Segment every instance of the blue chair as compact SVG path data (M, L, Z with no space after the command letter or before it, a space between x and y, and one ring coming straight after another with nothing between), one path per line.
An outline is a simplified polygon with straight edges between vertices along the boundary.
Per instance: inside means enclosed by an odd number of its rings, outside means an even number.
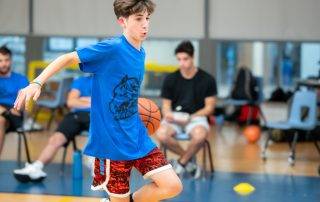
M213 159L212 155L210 142L207 140L205 140L204 144L202 148L203 148L203 169L205 170L207 167L207 153L209 158L209 162L210 170L211 174L214 173ZM178 134L174 137L179 141L189 141L190 139L189 135L185 133L181 133L179 134ZM161 147L163 150L165 157L167 157L167 147L166 149L165 145L161 145Z
M69 78L64 78L60 81L58 89L55 93L54 99L38 100L37 102L37 106L38 106L34 116L33 123L37 121L38 115L39 113L42 108L47 108L51 110L50 116L49 120L47 124L47 129L49 129L52 121L58 109L63 109L65 105L67 97L67 95L70 89L71 83L72 85L73 78L67 77ZM33 124L32 123L32 126L33 128Z
M261 156L264 161L266 160L266 152L269 142L271 138L271 129L287 130L291 129L295 130L293 141L288 143L291 149L290 157L289 155L288 161L292 167L295 162L295 148L298 138L299 130L308 132L312 130L316 127L317 123L317 99L315 91L296 91L293 96L292 103L289 112L289 117L287 121L277 122L266 122L266 128L268 128L267 138L262 152ZM315 145L320 154L320 148L316 140Z

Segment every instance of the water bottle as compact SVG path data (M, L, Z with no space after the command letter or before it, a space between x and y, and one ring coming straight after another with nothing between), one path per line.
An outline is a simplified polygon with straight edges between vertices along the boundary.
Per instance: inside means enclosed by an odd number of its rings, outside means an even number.
M81 151L77 150L78 151L74 151L73 156L73 164L72 168L73 178L76 179L82 179L82 174L83 176L82 169L82 156Z

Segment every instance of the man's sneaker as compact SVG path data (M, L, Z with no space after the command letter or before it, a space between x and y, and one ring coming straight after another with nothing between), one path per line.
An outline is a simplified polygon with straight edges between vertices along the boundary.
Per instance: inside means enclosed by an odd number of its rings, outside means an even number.
M177 160L173 160L172 163L173 168L176 174L178 175L182 175L185 171L185 169Z
M93 191L100 190L104 190L104 183L106 182L107 176L106 169L107 163L108 162L104 159L95 158L94 163L94 168L93 175L94 173L93 181L91 187L91 188Z
M189 161L186 166L185 168L187 172L191 174L195 179L199 179L197 178L201 177L201 172L202 170L200 166L195 163Z
M36 166L33 164L26 163L24 168L20 169L17 169L13 171L14 177L19 181L23 183L32 182L40 182L44 179L45 179L47 175L46 173L42 171L42 169L37 166Z

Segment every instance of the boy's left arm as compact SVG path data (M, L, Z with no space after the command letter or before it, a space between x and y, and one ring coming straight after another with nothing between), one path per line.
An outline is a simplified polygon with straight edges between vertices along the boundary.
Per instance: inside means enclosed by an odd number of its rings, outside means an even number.
M194 118L192 117L203 116L207 116L211 115L214 111L214 110L216 103L216 97L214 96L209 96L211 97L206 97L205 100L205 106L201 109L192 114L191 113L190 119Z

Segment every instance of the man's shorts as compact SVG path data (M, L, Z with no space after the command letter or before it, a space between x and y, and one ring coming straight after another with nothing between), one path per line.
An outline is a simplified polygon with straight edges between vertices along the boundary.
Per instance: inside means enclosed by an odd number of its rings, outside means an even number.
M96 158L94 164L94 178L91 187L92 190L104 190L110 195L108 196L124 198L130 195L130 187L129 183L130 179L130 175L132 168L136 168L143 176L146 179L150 178L151 176L155 174L171 168L172 167L167 161L162 153L159 148L155 148L148 154L144 157L139 159L134 160L122 161L115 161L107 159L102 159Z
M14 132L15 131L19 128L22 127L23 121L23 116L18 116L12 113L8 110L4 112L0 115L2 116L8 121L9 125L10 126L6 129L6 133L10 132Z
M202 126L209 131L209 124L207 118L208 117L202 116L198 116L200 117L196 117L192 118L188 124L184 126L179 125L174 123L170 123L164 120L163 119L162 124L165 124L170 126L174 129L177 134L180 134L185 132L186 134L190 134L193 129L198 126Z
M68 113L60 123L56 131L61 133L65 136L68 141L68 142L74 139L76 135L79 135L82 131L86 131L89 130L90 120L90 113L88 112L70 112L72 113Z

